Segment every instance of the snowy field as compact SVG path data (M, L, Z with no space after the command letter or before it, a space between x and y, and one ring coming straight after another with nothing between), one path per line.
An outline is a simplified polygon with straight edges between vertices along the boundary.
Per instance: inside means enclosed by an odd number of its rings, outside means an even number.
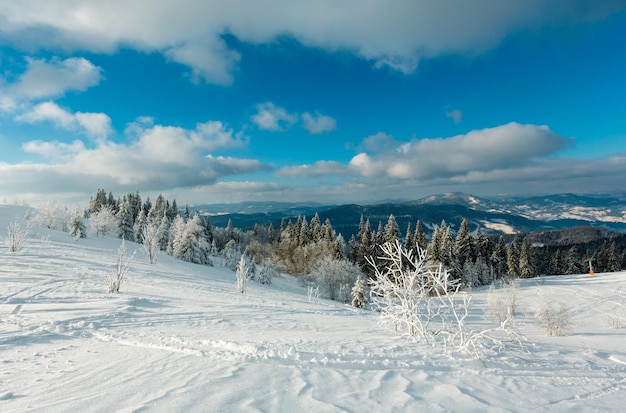
M488 354L478 359L443 353L441 349L405 341L377 324L376 313L325 300L309 302L306 289L289 276L278 277L271 286L252 283L245 295L235 293L235 273L219 266L209 267L180 262L161 253L158 264L150 265L137 244L127 243L129 251L138 250L120 294L106 294L106 277L113 272L119 239L90 237L76 241L64 233L34 228L23 252L11 253L3 242L0 248L0 412L194 412L445 412L449 411L478 412L622 412L626 406L626 273L547 277L524 281L519 289L516 325L528 340L524 348ZM534 316L542 297L567 304L572 326L565 337L549 337ZM4 241L8 224L17 218L24 225L24 207L0 205L0 240ZM474 290L473 323L486 323L487 289Z

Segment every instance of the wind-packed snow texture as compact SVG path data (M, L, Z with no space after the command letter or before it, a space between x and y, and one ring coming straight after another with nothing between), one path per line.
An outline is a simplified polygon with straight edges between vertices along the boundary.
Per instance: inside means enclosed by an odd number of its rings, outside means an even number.
M549 277L523 280L518 292L516 324L528 341L523 351L518 348L473 359L445 353L442 349L405 341L398 334L377 325L377 313L322 299L309 302L306 289L295 279L280 275L269 286L251 282L245 294L235 292L235 273L217 264L213 267L182 262L163 254L152 266L138 244L127 242L128 253L138 250L119 294L107 294L106 278L114 269L120 240L110 237L75 239L61 232L33 227L23 251L13 254L4 243L0 247L0 412L120 411L125 412L389 412L397 411L552 412L623 411L626 401L626 273ZM571 326L565 337L549 337L536 320L537 305L547 297L553 302L564 302L571 314ZM474 305L470 321L478 328L487 326L488 288L472 291ZM24 226L25 207L0 205L0 239L4 241L7 226L16 219Z

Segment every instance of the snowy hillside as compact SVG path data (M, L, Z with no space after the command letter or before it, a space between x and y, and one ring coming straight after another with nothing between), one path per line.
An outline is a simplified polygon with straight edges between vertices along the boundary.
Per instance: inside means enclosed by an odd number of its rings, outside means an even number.
M120 411L125 412L324 412L461 411L488 412L531 411L535 412L622 411L626 401L626 273L547 277L524 281L519 289L517 327L528 340L523 350L516 348L499 353L489 352L479 360L446 353L441 349L408 342L377 324L376 313L325 300L309 302L306 289L291 277L277 277L272 285L251 284L246 294L235 293L235 273L218 265L211 267L181 262L161 253L157 264L151 265L137 244L127 243L128 251L138 250L130 265L129 275L119 294L106 294L106 277L112 273L120 240L113 238L72 239L66 233L33 228L22 252L11 253L4 242L0 245L0 412ZM543 299L565 303L572 324L564 337L549 337L534 316ZM478 326L487 324L488 289L472 291L474 305L469 321ZM24 226L25 207L0 205L0 241L4 241L7 225L17 219Z

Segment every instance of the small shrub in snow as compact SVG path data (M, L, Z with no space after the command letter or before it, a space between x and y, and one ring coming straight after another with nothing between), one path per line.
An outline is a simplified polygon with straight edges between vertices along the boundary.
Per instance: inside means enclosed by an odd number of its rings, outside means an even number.
M460 291L459 280L451 278L450 274L439 265L432 264L425 250L419 247L407 250L397 241L382 246L383 256L379 257L378 262L371 257L367 257L367 261L374 269L374 277L370 282L371 287L370 296L373 307L380 312L379 323L390 326L402 332L404 336L420 342L436 345L465 354L479 356L485 348L503 348L506 342L514 342L521 346L522 338L511 328L507 319L496 328L481 330L471 330L466 324L472 297L465 292Z
M339 260L326 257L318 262L317 268L312 274L313 281L324 289L329 299L345 302L350 302L350 288L362 274L361 270L355 265L346 260Z
M115 273L109 277L108 282L108 293L119 293L120 288L127 275L129 268L129 264L135 255L134 251L130 257L126 257L126 247L123 239L122 242L117 252L117 256Z
M243 294L247 291L247 284L249 276L249 264L247 259L245 255L241 255L236 272L236 292Z
M158 256L160 249L159 243L161 234L160 233L160 229L158 223L152 222L148 222L143 230L142 235L142 245L145 252L149 260L150 264L156 264Z
M614 329L618 329L622 328L623 324L624 316L624 307L619 305L613 308L610 314L607 315L606 320L608 327Z
M517 293L519 286L519 280L515 279L503 280L500 283L500 288L496 288L496 283L491 284L488 295L487 310L487 314L490 320L499 325L507 320L511 319L516 315L517 309Z
M268 285L272 283L273 278L277 275L277 271L271 265L267 263L262 263L258 272L257 279L258 283Z
M362 277L358 277L353 287L351 292L352 300L351 305L357 308L364 308L367 303L367 299L365 291L365 286Z
M549 336L563 336L571 326L571 314L565 303L556 303L548 297L544 296L537 310L537 318L540 324L546 331Z
M50 229L61 231L67 231L68 215L67 208L54 202L48 202L39 208L34 218L34 223L39 226Z
M24 230L17 221L13 221L15 222L10 223L7 229L7 234L6 243L8 247L10 252L18 252L22 251L25 246L25 241L27 237L28 233L28 227Z
M318 285L314 287L310 285L311 286L308 286L307 296L309 304L310 303L317 303L319 299L320 295L320 290Z

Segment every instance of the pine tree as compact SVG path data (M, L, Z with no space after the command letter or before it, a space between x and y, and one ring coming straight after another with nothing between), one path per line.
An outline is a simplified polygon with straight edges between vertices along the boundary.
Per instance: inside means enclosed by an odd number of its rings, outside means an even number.
M412 232L411 223L409 222L407 226L407 227L404 244L405 249L409 250L413 248L414 246L413 234Z
M387 223L384 228L383 243L389 243L387 242L395 243L399 239L400 233L399 227L395 218L393 214L390 214Z
M566 264L565 273L569 275L574 274L578 274L582 272L580 261L580 257L578 251L574 245L568 251L566 258Z
M135 241L136 238L133 226L133 219L132 212L127 202L122 202L117 215L119 223L118 237L125 240L131 241Z
M135 235L135 239L139 242L143 239L143 235L145 228L147 224L147 218L143 210L144 209L141 209L138 215L133 227Z
M352 306L358 308L364 308L367 303L367 296L366 298L364 283L362 277L358 277L355 282L351 292L352 298Z
M466 261L473 263L474 259L474 250L473 239L470 233L469 228L468 219L463 219L456 237L455 243L455 247L457 264L459 268L463 268Z
M519 274L521 278L531 278L534 272L533 269L533 252L531 243L528 237L525 237L522 246L519 257Z
M85 225L81 217L80 211L75 208L68 223L69 235L76 239L85 238L87 233Z
M414 245L415 246L419 247L421 249L426 249L428 245L428 242L425 234L423 230L423 226L421 220L416 221L416 227L415 232L413 237Z
M614 240L612 240L609 245L608 249L607 258L607 271L612 272L620 271L620 261L618 258L617 252L616 245Z
M520 277L519 266L519 259L520 249L517 247L520 243L519 238L517 234L513 242L511 242L507 248L507 272L509 276L514 277Z
M494 276L496 279L501 277L506 274L507 270L507 248L505 242L504 236L501 235L491 255L491 260L493 268Z

